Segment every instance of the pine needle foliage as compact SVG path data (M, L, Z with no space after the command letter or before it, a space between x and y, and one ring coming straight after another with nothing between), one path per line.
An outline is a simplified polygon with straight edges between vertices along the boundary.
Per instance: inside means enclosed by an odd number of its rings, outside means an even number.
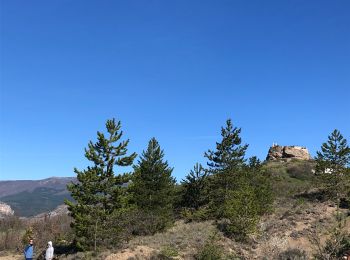
M233 189L229 190L227 198L224 205L224 216L228 221L227 230L226 230L229 235L235 237L236 239L243 240L250 234L255 232L257 227L258 222L263 215L271 212L274 199L271 184L270 177L267 173L263 171L261 166L253 156L250 160L251 164L247 166L238 173L236 173L235 186Z
M182 198L182 206L187 208L191 208L197 210L202 206L208 203L208 199L206 187L207 185L207 173L201 164L197 163L187 176L181 181L183 191Z
M137 154L127 155L129 140L121 141L123 133L121 130L121 122L113 119L106 121L106 127L107 133L97 132L97 143L90 141L85 151L85 157L93 164L82 170L74 169L78 182L74 183L70 183L67 187L75 201L65 201L73 218L72 226L75 233L77 247L83 250L92 249L96 251L98 247L108 244L115 244L119 242L120 234L123 228L117 224L111 225L127 208L127 200L126 191L123 185L128 179L128 175L115 175L115 166L125 167L131 165Z
M147 150L143 152L136 166L134 166L134 171L133 182L130 188L134 203L139 211L141 211L149 223L145 223L149 228L149 233L154 233L163 230L173 223L173 210L175 186L175 179L171 176L173 168L169 167L168 162L164 160L164 152L155 138L152 138L148 144Z
M209 182L209 191L210 189L209 198L209 207L215 217L219 218L223 217L225 201L227 200L229 191L235 188L236 175L245 165L245 154L249 144L243 144L240 135L242 129L233 126L231 119L226 120L226 126L221 128L221 133L222 141L216 143L216 150L208 150L204 155L208 160L207 164L209 168L207 170L210 175Z
M235 169L243 165L245 161L244 157L249 144L242 145L242 141L240 136L241 128L233 127L232 120L228 119L226 122L226 126L221 128L221 135L222 139L221 142L216 142L216 150L209 150L203 155L208 159L209 173L216 173L228 170Z
M349 174L350 156L350 148L347 143L347 141L340 132L339 130L335 129L328 137L327 142L323 143L321 147L321 150L317 152L316 161L316 172L320 178L319 178L323 187L327 194L339 204L339 202L342 196L349 192L349 188L350 178Z

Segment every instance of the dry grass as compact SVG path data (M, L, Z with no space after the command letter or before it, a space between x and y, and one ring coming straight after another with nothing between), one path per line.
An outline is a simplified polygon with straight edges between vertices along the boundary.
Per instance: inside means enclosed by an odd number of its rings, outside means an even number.
M21 260L23 259L23 255L10 255L6 256L0 256L0 260Z
M128 243L128 247L133 248L142 245L160 251L165 248L169 247L173 248L178 251L180 257L186 257L195 254L199 248L203 246L212 235L217 231L215 227L211 221L200 222L186 223L182 221L178 221L172 228L167 231L163 233L158 233L152 236L137 237Z

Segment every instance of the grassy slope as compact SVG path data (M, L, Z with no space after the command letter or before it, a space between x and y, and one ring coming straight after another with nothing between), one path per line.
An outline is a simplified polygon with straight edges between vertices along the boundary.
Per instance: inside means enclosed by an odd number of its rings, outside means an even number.
M160 252L168 247L179 254L177 259L193 259L194 254L203 247L204 244L210 240L212 236L216 236L215 243L228 255L234 255L242 257L241 259L277 259L281 253L286 252L291 249L295 249L306 252L304 253L310 257L314 251L314 246L310 241L311 238L323 233L331 228L334 223L334 219L335 207L330 203L326 201L322 202L300 195L307 193L317 187L312 171L315 162L295 161L290 162L270 162L264 165L265 171L271 175L273 186L276 196L275 209L272 215L265 216L260 222L258 232L246 243L237 242L224 236L221 232L217 230L215 222L187 223L187 224L182 221L177 222L174 227L166 232L157 234L153 236L139 237L132 240L128 245L128 257L132 256L141 259L149 259L138 252L141 248L145 248L149 251ZM111 255L110 259L122 259L122 253L118 253ZM323 235L324 240L328 235ZM135 252L134 256L131 252Z
M314 251L314 245L310 242L310 238L315 237L320 233L323 240L327 237L325 231L330 229L334 223L334 217L335 207L329 201L319 201L311 197L301 195L318 188L311 171L314 166L314 162L292 161L290 162L270 162L264 165L266 172L271 174L272 182L276 197L273 213L264 217L259 224L258 232L252 236L248 243L237 242L224 236L217 228L216 223L212 221L185 223L181 221L176 222L174 227L163 233L159 233L152 236L135 237L126 245L127 249L119 250L115 252L103 252L99 257L95 256L90 259L105 259L110 253L109 260L116 259L150 259L148 255L157 255L164 250L178 253L176 258L167 259L193 259L194 254L204 246L214 235L215 239L212 243L216 244L228 255L234 255L242 257L241 259L277 259L280 254L291 249L297 249L305 252L310 257ZM85 259L92 252L70 255L65 259ZM350 216L348 222L347 228L350 229Z

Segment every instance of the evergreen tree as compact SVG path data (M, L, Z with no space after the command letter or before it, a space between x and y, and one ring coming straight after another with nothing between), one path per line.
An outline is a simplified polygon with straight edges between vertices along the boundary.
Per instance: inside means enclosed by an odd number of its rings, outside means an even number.
M257 170L261 169L262 165L260 160L255 156L253 156L249 158L248 168L249 167L251 169L257 169Z
M120 121L116 123L115 118L111 120L107 120L106 125L108 136L101 132L97 132L97 143L90 141L86 150L85 148L85 156L93 165L82 171L75 168L74 171L77 175L78 182L69 184L67 187L75 201L65 201L73 218L72 226L76 236L77 246L83 249L97 248L99 246L107 243L112 244L116 242L116 238L120 235L121 227L117 225L111 225L113 218L118 218L125 208L125 188L121 185L127 181L127 175L115 175L114 167L119 166L123 167L131 165L137 154L126 155L129 140L123 141L119 141L123 134Z
M272 178L271 174L264 169L261 164L259 159L255 156L249 158L249 163L245 169L240 173L240 178L248 181L250 186L254 188L256 206L257 212L259 216L261 216L272 211L272 207L274 199L274 195L273 193L271 180Z
M130 188L134 202L139 210L147 220L143 221L145 225L148 225L146 232L153 233L164 229L173 222L173 213L174 191L175 179L171 176L173 169L169 167L168 162L164 160L164 152L155 138L152 138L149 142L147 150L143 152L138 163L134 168L134 174L132 186Z
M227 232L239 239L245 239L248 234L252 233L256 230L258 222L261 216L272 211L272 207L274 198L271 186L271 177L265 172L257 161L255 157L251 157L250 164L240 170L241 171L235 173L235 187L228 191L227 199L225 200L224 217L229 220L227 227Z
M259 207L254 187L250 183L246 178L239 178L240 183L237 188L228 192L228 196L224 203L225 208L224 213L224 217L229 220L227 227L227 233L234 236L235 238L240 240L245 239L248 235L256 230L259 219L259 214L258 209Z
M243 165L245 161L244 157L248 146L247 144L241 145L242 141L240 135L242 129L233 126L231 119L226 120L226 126L221 128L221 134L222 138L221 142L216 142L216 151L210 150L207 151L204 156L209 160L208 164L210 173L215 173L224 171L234 169Z
M349 177L347 173L350 162L350 148L347 143L347 141L336 128L328 137L328 141L321 146L321 151L318 151L315 159L317 163L316 166L316 172L320 177L323 184L326 192L334 199L339 203L340 197L344 195L348 190L349 181Z
M245 161L244 157L248 146L247 144L242 145L242 141L240 136L241 128L233 127L231 119L226 120L226 126L221 128L222 141L216 143L216 151L210 150L203 155L210 161L206 164L209 166L208 172L212 174L209 179L210 191L210 207L214 215L219 218L223 217L225 201L227 200L229 191L235 188L238 185L235 183L236 175L241 169L245 167Z
M206 181L207 173L204 169L201 164L197 163L194 167L181 183L183 190L182 202L182 206L198 210L199 208L207 203L206 188Z

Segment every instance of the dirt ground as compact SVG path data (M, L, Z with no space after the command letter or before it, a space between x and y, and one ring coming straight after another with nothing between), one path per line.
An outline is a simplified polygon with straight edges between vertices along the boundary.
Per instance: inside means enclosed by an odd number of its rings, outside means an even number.
M10 255L8 256L0 256L0 260L23 260L23 255Z

